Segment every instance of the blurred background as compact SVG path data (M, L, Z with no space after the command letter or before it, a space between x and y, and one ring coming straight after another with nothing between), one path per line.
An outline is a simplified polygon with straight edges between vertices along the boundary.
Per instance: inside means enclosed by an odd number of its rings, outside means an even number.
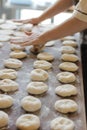
M43 13L44 10L52 5L57 0L0 0L0 19L26 19L39 16L42 12ZM68 18L72 15L73 7L70 8L70 9L64 12L59 14L52 18L44 21L43 23L46 24L52 23L57 24L59 24Z

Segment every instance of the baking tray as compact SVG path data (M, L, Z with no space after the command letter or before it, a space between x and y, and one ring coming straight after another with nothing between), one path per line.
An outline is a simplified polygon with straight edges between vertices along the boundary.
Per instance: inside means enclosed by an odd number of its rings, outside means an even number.
M61 54L60 48L62 45L60 40L53 41L55 42L55 45L52 47L47 47L43 50L46 52L48 52L54 55L55 58L53 62L52 60L52 69L48 70L49 78L45 83L49 86L49 88L47 92L41 95L35 95L35 97L37 97L41 100L42 104L41 110L38 111L33 113L34 114L38 116L39 116L41 122L40 129L38 130L50 130L50 121L59 116L67 117L75 122L75 130L86 130L85 106L84 99L83 83L82 70L81 60L80 49L80 39L78 34L76 34L74 35L78 43L78 47L76 50L76 55L80 56L79 57L79 61L75 63L79 66L79 70L76 72L75 73L76 77L76 81L72 84L75 85L78 90L78 95L76 96L72 96L67 98L72 99L76 101L78 105L78 111L74 113L64 114L58 113L60 112L55 111L54 106L55 101L60 99L64 99L61 97L56 95L55 92L55 88L59 85L63 85L56 79L56 75L61 71L58 66L59 66L59 64L63 62L60 58ZM28 113L30 112L25 112L21 107L20 105L21 99L28 95L29 95L26 91L26 87L29 82L31 82L30 76L30 72L34 69L33 66L34 61L37 59L36 56L29 51L29 47L26 47L26 51L28 55L28 57L24 59L20 60L23 62L23 67L17 70L18 74L18 76L16 80L15 80L19 85L19 90L15 92L9 93L7 94L14 98L14 104L12 107L2 110L9 114L9 123L8 128L5 128L5 130L17 130L16 126L15 125L17 118L23 114ZM9 58L9 53L11 52L10 47L10 43L8 42L4 42L4 46L1 48L0 49L0 69L4 68L4 64L3 60ZM42 32L43 28L41 25L39 29L35 27L36 30L41 29ZM0 93L2 93L1 91Z

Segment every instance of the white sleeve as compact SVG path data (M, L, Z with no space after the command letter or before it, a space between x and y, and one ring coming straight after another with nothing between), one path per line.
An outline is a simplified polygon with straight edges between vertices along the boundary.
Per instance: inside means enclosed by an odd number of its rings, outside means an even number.
M82 21L87 22L87 0L80 0L75 9L73 13L73 16Z

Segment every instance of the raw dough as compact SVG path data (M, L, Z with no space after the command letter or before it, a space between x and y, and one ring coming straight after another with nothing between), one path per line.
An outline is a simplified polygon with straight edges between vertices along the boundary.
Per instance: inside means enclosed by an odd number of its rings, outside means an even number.
M61 70L74 72L78 70L78 66L74 63L70 62L64 62L60 64L59 67Z
M10 57L13 58L22 59L26 57L27 57L27 56L26 52L20 51L21 50L17 50L13 51L10 53Z
M46 47L50 47L55 45L55 42L54 41L50 41L45 44Z
M60 82L65 83L71 83L75 81L76 79L75 75L73 73L69 72L61 72L57 74L57 78Z
M54 119L51 121L51 130L74 130L75 125L73 121L67 118L63 117L59 117Z
M20 60L12 58L10 58L5 60L4 61L4 66L10 68L16 69L22 67L22 62Z
M8 24L12 24L18 26L20 26L24 24L21 22L17 22L10 20L6 20L7 25Z
M68 46L77 47L78 45L76 41L66 40L67 41L63 41L62 43L64 46Z
M16 124L17 128L19 128L21 130L38 130L38 129L40 126L40 121L39 117L35 116L37 115L29 114L25 114L21 116L17 119Z
M9 121L9 119L7 113L6 113L2 111L0 111L0 128L3 128L8 125Z
M1 80L0 83L0 90L4 91L5 92L12 92L18 90L19 85L17 85L19 84L14 81L9 79L3 79L5 80Z
M68 96L77 95L77 88L74 86L70 84L66 84L59 86L55 89L55 93L59 95L60 96L64 97Z
M0 35L0 42L5 42L10 40L11 38L11 36L5 35Z
M1 24L0 27L2 29L8 30L12 30L17 29L17 26L16 26L12 24L4 23L6 24Z
M37 58L41 60L51 61L55 58L54 57L53 55L46 52L42 52L44 53L39 53L37 56Z
M40 109L41 107L41 102L38 98L31 96L28 96L24 97L21 101L21 105L24 110L30 112L34 112Z
M79 60L79 57L73 54L62 54L61 58L64 62L65 61L75 62Z
M62 99L60 100L59 100L55 102L55 107L54 105L55 109L56 110L60 112L63 113L76 112L78 108L78 106L76 102L70 99Z
M13 98L11 96L3 94L0 94L0 109L7 108L11 107L13 104Z
M28 84L27 87L27 92L31 94L41 94L47 91L48 89L48 87L45 83L41 82L32 82Z
M11 35L15 32L13 30L0 30L0 35Z
M19 45L13 44L12 43L10 47L12 51L21 50L19 51L24 51L25 49L26 48Z
M67 36L60 39L64 41L65 40L71 40L76 41L75 37L73 36Z
M24 24L21 22L22 23L18 22L14 22L13 20L13 24L17 26L20 26Z
M23 30L30 32L32 31L33 27L33 25L28 23L29 24L25 24L19 27L19 31L25 31Z
M34 68L38 69L39 68L45 70L50 70L48 69L52 68L52 64L44 60L37 60L35 61L33 67L34 65Z
M16 79L17 77L17 71L16 71L12 69L4 69L0 70L0 79Z
M40 81L46 81L48 78L48 73L45 71L41 69L35 69L31 71L31 80Z
M23 32L19 31L15 31L13 35L19 37L25 37L27 35Z
M63 46L60 48L62 53L65 53L72 54L76 52L75 48L74 48L70 46Z

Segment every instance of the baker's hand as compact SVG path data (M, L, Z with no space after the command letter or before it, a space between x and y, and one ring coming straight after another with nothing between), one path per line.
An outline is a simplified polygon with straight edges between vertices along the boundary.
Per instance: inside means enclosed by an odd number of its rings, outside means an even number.
M44 38L43 40L40 33L36 33L24 32L27 33L28 36L23 38L18 39L14 40L16 39L11 39L10 43L11 42L13 44L18 44L22 46L31 46L29 45L37 46L35 45L43 46L45 43Z
M15 22L21 22L25 24L30 24L28 23L35 25L39 24L40 22L40 20L38 16L37 18L33 18L24 20L12 20Z

